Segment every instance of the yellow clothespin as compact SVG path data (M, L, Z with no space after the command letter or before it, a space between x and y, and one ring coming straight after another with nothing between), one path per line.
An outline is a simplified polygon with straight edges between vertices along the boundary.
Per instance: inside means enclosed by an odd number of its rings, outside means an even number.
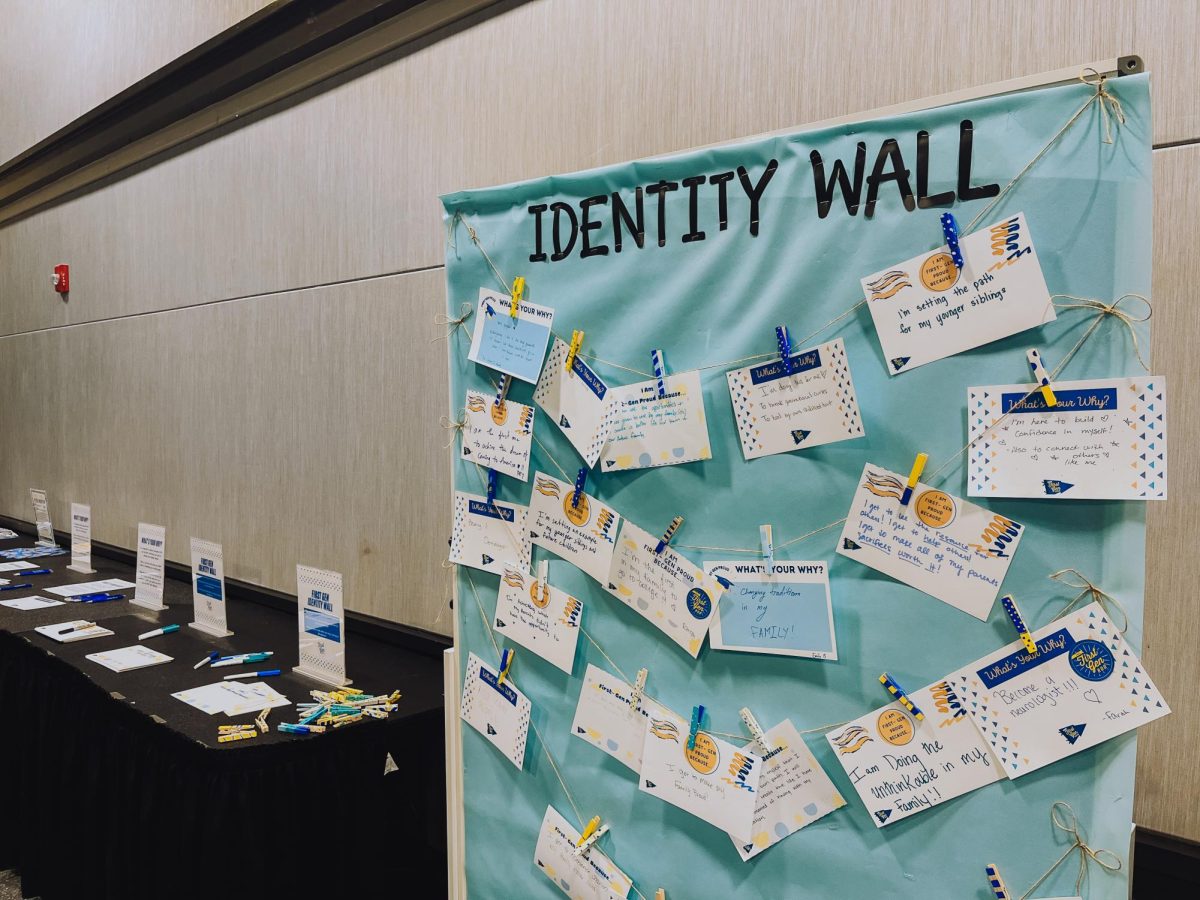
M1027 359L1034 379L1039 385L1047 406L1052 407L1057 406L1057 399L1050 385L1049 377L1039 353L1037 349L1028 349L1027 354Z
M503 652L497 682L498 687L503 685L509 673L515 652L512 648L506 648Z
M594 816L588 823L576 844L575 856L583 856L609 829L608 824L600 825L600 816Z
M1002 605L1008 615L1022 642L1027 652L1033 655L1038 655L1038 649L1025 623L1012 595L1005 595L1001 600Z
M518 317L519 304L525 289L525 278L518 276L514 279L511 296L510 316L515 319Z
M901 506L907 506L911 499L914 490L919 480L928 459L928 454L924 453L919 453L916 458L913 465L900 501Z
M584 331L580 330L573 330L572 337L565 363L565 370L569 372L572 367L581 346L584 335Z

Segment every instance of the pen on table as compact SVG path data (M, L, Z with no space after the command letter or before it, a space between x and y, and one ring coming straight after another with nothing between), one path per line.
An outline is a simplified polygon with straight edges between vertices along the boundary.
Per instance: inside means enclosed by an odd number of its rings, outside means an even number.
M143 640L154 637L173 633L181 629L177 623L173 625L169 625L143 633L138 636L138 640Z
M281 669L271 669L269 670L262 670L254 672L241 673L224 676L223 680L247 679L251 678L277 676L281 674Z
M125 599L123 594L95 594L79 598L80 603L98 603Z
M101 591L99 592L92 592L76 595L75 599L79 601L83 601L94 598L101 597L107 597L113 595L108 591Z
M0 591L7 591L32 588L34 586L29 583L25 583L21 584L0 585Z
M58 634L62 635L67 634L88 629L96 626L96 622L82 622L76 624L73 626L65 629Z
M264 661L273 655L273 651L265 651L267 652L250 653L227 657L223 657L215 661L211 665L213 668L226 666L238 665L247 663Z
M193 666L194 670L198 669L207 664L215 661L220 658L219 652L214 650L209 653L210 654Z
M52 570L48 568L40 568L38 569L28 569L23 571L22 575L26 576L43 575L52 574Z

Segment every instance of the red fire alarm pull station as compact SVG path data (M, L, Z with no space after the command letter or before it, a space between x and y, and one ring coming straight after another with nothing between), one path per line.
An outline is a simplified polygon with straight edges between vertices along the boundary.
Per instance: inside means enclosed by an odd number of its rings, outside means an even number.
M59 264L54 267L54 272L52 282L56 291L61 294L65 294L69 292L69 266L66 264Z

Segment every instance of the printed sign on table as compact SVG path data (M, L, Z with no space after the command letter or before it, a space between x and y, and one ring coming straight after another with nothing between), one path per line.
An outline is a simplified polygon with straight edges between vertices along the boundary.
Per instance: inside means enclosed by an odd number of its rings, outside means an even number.
M95 570L91 566L91 520L90 505L71 503L72 514L71 549L72 562L66 568L83 574L94 574Z
M165 527L139 522L138 531L138 545L136 557L135 584L135 594L131 603L151 609L164 609L163 596L165 565Z
M882 572L986 622L1024 530L1024 525L919 482L907 507L900 504L907 478L898 474L867 463L850 508L837 552Z
M506 563L517 568L529 569L531 550L528 535L528 509L523 506L496 501L489 505L485 496L455 492L455 515L449 561L496 574L502 574Z
M468 358L472 361L511 375L527 383L537 383L553 322L554 310L524 301L519 302L518 314L515 320L510 314L511 296L481 287L475 326Z
M1031 656L1019 640L949 676L966 703L966 708L1000 760L1008 777L1014 779L1167 715L1171 711L1136 656L1098 603L1093 603L1032 633L1038 652Z
M223 548L221 544L192 537L191 544L194 620L189 626L214 636L223 637L233 634L227 627L224 577L223 572Z
M345 619L343 600L343 579L340 573L297 564L297 594L300 608L298 620L300 664L293 670L333 686L350 685L346 674Z
M591 744L621 762L636 773L641 771L647 719L651 717L663 718L666 710L643 694L634 710L632 703L632 686L619 678L589 663L587 668L571 729L572 734Z
M1166 382L1162 377L1149 377L1057 382L1052 385L1057 404L1051 408L1035 385L997 385L968 388L970 442L969 496L1083 499L1166 500L1167 493Z
M466 392L465 423L463 430L461 455L463 459L477 464L486 469L493 469L523 481L527 481L535 412L535 408L506 399L504 403L496 405L494 396L471 390Z
M459 716L501 751L517 769L522 769L531 712L531 702L507 680L502 684L498 684L498 672L471 653L468 657Z
M910 699L925 717L919 721L896 701L827 733L826 738L878 829L1004 778L1002 770L968 715L964 697L944 679L911 694Z
M583 609L582 602L548 583L539 585L537 579L507 565L501 577L494 621L495 630L542 657L568 674L572 672Z
M535 472L528 517L528 533L533 544L549 550L572 564L601 584L606 585L621 517L617 512L582 490L577 504L573 503L574 485L554 478L542 472Z
M625 900L632 885L631 879L614 864L611 859L593 845L584 856L576 856L575 849L581 834L552 806L547 806L535 850L534 864L571 900Z
M773 749L771 753L763 755L763 769L760 776L752 832L746 837L731 836L742 860L747 861L799 830L844 805L845 801L803 741L802 737L789 720L785 720L766 732L767 741ZM754 742L744 746L743 751L762 752Z
M864 431L843 340L839 339L790 355L792 374L786 375L780 360L726 372L728 384L744 456L747 460L864 436Z
M698 655L714 617L714 612L723 590L719 582L704 573L700 567L668 547L656 554L659 539L626 520L622 526L607 582L608 591L657 627L694 658Z
M699 371L664 377L665 396L659 398L656 379L609 389L611 417L607 439L600 456L601 469L606 472L654 467L710 459L712 455L709 440Z
M959 270L944 246L862 278L862 286L891 375L965 351L1054 320L1056 316L1024 215L1020 213L960 239L965 266Z
M760 755L740 749L703 731L697 733L694 749L688 749L689 723L670 712L647 718L639 789L696 816L730 834L752 834L762 763Z
M535 389L534 400L559 427L584 460L589 468L595 465L608 436L611 423L612 406L609 387L577 354L569 370L565 367L570 347L562 340L555 338L548 360Z
M704 563L704 567L710 576L727 582L709 635L712 649L835 660L837 656L827 564L823 562L775 562L768 576L765 562L721 561Z
M37 544L52 547L57 546L48 506L48 498L45 490L30 488L30 494L38 537Z

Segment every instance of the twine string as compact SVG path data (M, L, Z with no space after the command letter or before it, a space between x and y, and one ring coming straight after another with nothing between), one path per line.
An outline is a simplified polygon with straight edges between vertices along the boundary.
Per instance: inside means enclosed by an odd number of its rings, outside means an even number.
M465 409L459 411L459 417L457 421L452 421L448 416L441 416L439 420L440 427L450 431L451 435L449 440L443 447L443 449L449 449L454 443L466 427Z
M429 342L433 343L442 340L447 340L453 336L459 328L464 326L473 313L473 308L470 302L464 301L460 306L460 314L456 319L444 313L435 314L433 321L435 325L447 327L447 332L434 338Z
M1094 861L1108 872L1116 872L1122 869L1122 859L1109 849L1094 849L1088 845L1073 809L1066 801L1054 801L1051 807L1050 815L1053 826L1073 838L1071 845L1018 900L1027 900L1035 890L1051 876L1064 861L1075 851L1079 851L1079 871L1077 875L1074 893L1079 895L1088 874L1088 862Z
M1060 618L1077 607L1084 598L1090 598L1087 602L1097 602L1116 625L1118 618L1114 613L1114 609L1119 615L1119 630L1123 635L1127 630L1130 617L1120 601L1100 588L1075 568L1064 568L1047 576L1069 587L1080 589L1080 593L1066 604L1054 618Z

